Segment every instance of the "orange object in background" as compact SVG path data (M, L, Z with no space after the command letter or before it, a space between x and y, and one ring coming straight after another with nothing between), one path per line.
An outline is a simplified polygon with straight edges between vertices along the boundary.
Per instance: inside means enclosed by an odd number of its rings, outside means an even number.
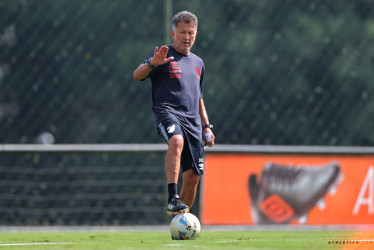
M203 224L218 225L232 224L241 225L256 224L251 212L251 201L249 191L248 179L251 174L259 174L266 163L270 162L278 164L300 166L320 166L332 161L338 161L344 178L337 187L335 194L326 193L324 197L325 202L325 206L321 209L315 205L308 213L307 216L306 224L370 224L374 223L374 156L368 155L292 155L288 154L284 155L278 154L206 154L204 174L202 185L201 214L201 219ZM275 199L275 197L271 197L269 202ZM300 223L295 220L290 223Z

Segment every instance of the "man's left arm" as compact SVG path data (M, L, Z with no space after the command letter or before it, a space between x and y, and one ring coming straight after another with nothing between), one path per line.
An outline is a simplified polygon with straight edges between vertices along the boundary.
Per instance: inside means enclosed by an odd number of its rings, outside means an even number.
M209 134L210 140L211 141L206 141L207 145L211 148L214 144L215 137L213 133L211 124L209 123L209 119L207 113L203 99L204 98L200 98L199 103L199 112L203 129L204 140L206 140L206 134Z

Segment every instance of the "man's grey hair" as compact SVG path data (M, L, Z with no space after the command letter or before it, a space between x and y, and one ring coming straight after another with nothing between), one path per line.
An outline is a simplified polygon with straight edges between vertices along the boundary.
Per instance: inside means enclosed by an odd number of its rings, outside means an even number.
M196 24L196 29L198 26L198 21L197 17L193 14L187 11L182 11L178 13L172 18L171 26L172 30L176 31L176 26L177 26L179 22L183 22L188 23L192 22Z

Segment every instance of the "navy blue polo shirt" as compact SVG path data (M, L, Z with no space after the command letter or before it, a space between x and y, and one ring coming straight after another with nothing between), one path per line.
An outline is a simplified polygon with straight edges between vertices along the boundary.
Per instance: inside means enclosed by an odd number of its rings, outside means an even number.
M199 113L199 101L203 96L202 85L204 73L204 64L201 58L192 53L185 55L178 52L169 46L167 58L173 56L174 60L165 64L152 69L148 76L151 80L152 84L152 107L155 119L156 126L162 121L166 119L175 119L179 121L184 130L194 136L196 139L201 140L202 130L201 125L201 121ZM154 53L153 51L144 61L144 64Z

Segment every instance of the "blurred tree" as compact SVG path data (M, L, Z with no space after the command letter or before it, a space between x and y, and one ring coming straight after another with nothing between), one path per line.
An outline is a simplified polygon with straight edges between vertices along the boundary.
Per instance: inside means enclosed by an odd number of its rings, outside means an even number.
M373 62L374 4L369 0L349 1L324 0L248 1L240 0L208 1L173 1L173 13L186 9L199 16L199 32L193 52L203 58L207 68L204 89L204 96L211 120L214 124L218 143L310 145L374 145L374 135L370 128L374 123L372 97ZM54 135L56 143L105 143L162 142L155 131L151 109L150 81L136 82L132 80L132 72L154 47L163 44L164 1L96 1L92 0L70 1L2 0L0 5L0 140L4 143L32 143L39 134L48 131Z

